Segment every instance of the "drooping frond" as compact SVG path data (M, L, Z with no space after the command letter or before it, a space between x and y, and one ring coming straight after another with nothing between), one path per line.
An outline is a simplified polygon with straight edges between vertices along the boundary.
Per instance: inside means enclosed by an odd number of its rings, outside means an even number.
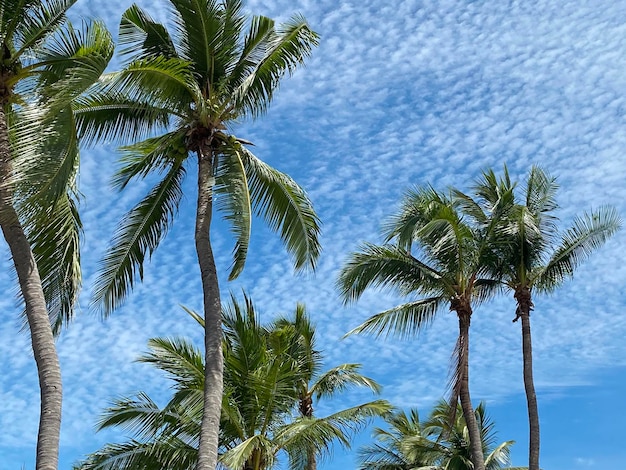
M115 235L111 246L104 258L98 279L97 278L93 296L93 305L100 308L104 315L108 315L123 302L130 288L134 286L137 275L143 279L143 265L146 254L151 255L165 235L177 211L182 194L181 186L185 171L181 161L173 162L165 176L145 198L124 217Z
M360 374L361 364L348 364L346 363L330 369L318 377L309 389L309 393L314 396L318 400L323 397L330 397L336 393L340 392L351 386L363 386L369 388L375 393L380 393L381 387L377 382L370 378Z
M281 239L294 259L296 269L307 267L314 269L321 250L319 241L320 221L305 191L288 176L271 167L260 160L241 146L250 192L251 201L258 214L263 217L271 230L279 232Z
M229 280L235 279L242 271L246 261L250 237L252 212L248 182L239 144L233 143L229 145L224 145L220 150L221 155L216 175L214 191L218 197L216 198L215 207L224 214L224 218L229 224L236 241L233 251L233 264L229 276Z

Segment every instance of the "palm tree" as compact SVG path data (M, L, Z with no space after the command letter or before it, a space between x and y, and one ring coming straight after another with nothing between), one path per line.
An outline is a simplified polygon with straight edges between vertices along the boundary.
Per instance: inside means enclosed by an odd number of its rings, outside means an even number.
M419 415L416 409L411 409L408 415L403 411L398 411L384 418L390 429L376 428L373 433L376 443L363 447L359 452L360 470L472 470L471 453L468 443L468 430L461 409L457 411L454 423L450 424L450 405L443 399L435 407L425 422L420 422ZM484 402L475 409L475 418L479 426L483 451L486 456L485 465L486 470L503 469L510 461L510 449L515 441L506 441L497 445L497 438L493 423L486 414ZM523 470L520 468L505 467L510 470Z
M243 305L234 301L224 312L224 386L220 439L220 462L217 467L238 470L258 470L272 468L280 452L286 453L293 467L306 468L310 455L319 456L335 441L349 446L351 433L362 426L370 417L383 415L391 409L385 401L378 400L342 410L324 418L298 416L300 382L311 375L308 363L302 361L302 336L295 326L297 322L312 331L308 318L296 315L297 321L290 324L284 319L268 328L260 325L253 303L246 297ZM123 444L108 444L77 467L83 470L128 470L142 468L164 468L180 470L191 470L197 463L203 400L204 374L203 355L185 340L150 339L150 353L139 359L165 371L174 384L174 397L161 409L144 393L118 400L105 413L99 424L100 429L113 426L121 426L133 433L136 437ZM371 379L360 376L355 386L366 382L378 387ZM201 325L204 321L201 316L188 311ZM320 359L320 352L311 350ZM300 305L296 311L303 313Z
M378 246L367 243L360 252L352 254L339 275L338 285L345 302L355 301L370 286L393 287L402 295L417 294L420 298L374 315L349 333L394 333L407 336L417 332L431 322L438 311L445 305L457 314L459 326L452 380L451 413L456 413L456 404L459 398L469 431L474 469L481 470L485 469L478 425L475 418L469 390L469 328L474 304L487 298L498 286L497 280L482 276L484 266L490 263L493 251L489 249L492 227L476 229L464 221L452 197L439 193L431 187L408 191L399 213L385 226L386 245ZM419 252L412 254L413 244Z
M113 53L113 43L102 23L85 24L83 30L76 30L66 20L66 13L74 0L41 1L25 0L0 0L0 55L0 179L0 227L9 248L18 279L39 377L41 408L37 445L36 469L53 469L57 468L62 396L61 373L53 335L71 318L81 282L79 252L80 221L78 217L75 181L78 165L78 143L71 105L102 73Z
M221 312L218 280L211 243L210 232L214 206L223 211L236 240L230 279L236 278L245 266L253 207L280 236L294 259L296 268L314 267L320 250L318 239L319 221L306 194L293 180L262 162L246 148L247 142L228 131L229 126L246 118L255 118L266 111L282 77L302 64L317 42L317 36L299 15L277 27L271 19L262 16L246 17L240 0L170 0L174 35L136 5L131 6L122 16L119 38L122 54L130 60L122 71L111 75L101 83L98 95L82 102L79 118L80 132L89 141L112 138L132 143L123 148L122 166L114 182L121 189L135 177L144 177L151 172L164 175L152 190L124 217L105 258L95 290L94 301L107 315L122 302L137 280L142 278L145 256L155 250L171 224L182 196L181 184L187 168L195 156L198 170L195 241L204 297L206 373L205 401L198 468L208 470L216 467L222 385Z
M572 277L577 266L619 229L621 221L614 208L607 206L575 218L571 227L563 233L558 230L556 217L552 214L558 207L555 197L558 187L555 179L535 165L530 171L522 192L523 204L515 204L511 197L515 188L505 167L503 176L498 178L492 170L485 171L475 185L476 201L468 196L459 193L466 211L480 224L490 225L499 218L498 242L493 244L498 254L493 259L497 261L491 268L494 276L501 278L504 285L512 292L517 304L514 322L521 319L524 382L529 416L529 470L539 470L540 436L539 420L533 376L530 313L533 309L532 292L552 293L567 279ZM509 206L494 218L493 206Z

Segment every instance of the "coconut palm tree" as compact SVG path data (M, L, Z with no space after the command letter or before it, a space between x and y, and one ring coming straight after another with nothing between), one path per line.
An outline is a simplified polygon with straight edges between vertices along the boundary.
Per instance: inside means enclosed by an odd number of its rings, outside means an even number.
M408 415L403 411L398 411L384 418L390 429L376 428L373 433L376 443L363 447L359 452L360 470L472 470L471 453L468 443L468 428L459 408L454 423L450 424L450 405L443 399L434 408L426 421L420 422L418 411L412 408ZM506 441L496 445L497 439L493 421L487 416L483 402L475 410L475 415L480 431L482 448L485 456L485 469L490 470L503 469L510 461L510 449L515 441ZM521 468L505 467L510 470L527 470Z
M392 287L404 296L417 295L417 299L374 315L349 333L393 333L404 336L412 335L430 323L441 308L446 305L458 315L459 327L452 381L451 412L456 413L456 404L459 398L469 431L474 469L484 469L484 460L480 443L480 433L471 402L469 387L469 328L474 305L488 297L498 286L497 280L482 275L493 253L489 246L492 227L484 227L478 230L464 220L451 195L441 194L429 186L410 191L406 194L400 211L384 226L386 244L380 246L368 244L350 257L340 273L337 283L345 302L356 301L369 286Z
M281 323L265 327L259 323L258 315L250 299L245 297L243 304L234 301L224 312L224 348L225 374L220 439L220 461L218 468L257 470L272 468L281 452L286 453L293 467L306 468L312 450L316 457L322 455L334 440L349 446L351 433L362 426L370 417L383 415L391 409L385 401L378 400L336 412L324 418L302 417L297 414L300 383L312 374L301 355L292 352L302 352L302 337L293 325L286 324L284 318ZM84 470L92 469L127 470L150 467L189 470L197 464L199 439L203 402L204 372L203 357L199 350L183 339L150 339L150 353L139 359L164 371L174 383L174 397L161 409L144 393L118 400L105 413L99 424L100 429L119 425L134 434L135 438L121 444L108 444L77 467ZM355 385L367 382L377 387L372 380L361 376ZM201 316L188 311L202 325L204 321ZM308 324L312 332L308 318L299 317L300 324ZM321 358L321 353L314 351L315 355Z
M36 469L53 469L57 468L62 395L61 373L53 336L71 316L81 283L79 253L80 220L77 213L75 180L78 164L78 142L71 105L102 73L114 51L111 37L101 23L86 24L79 31L66 21L66 13L74 0L39 1L25 0L18 1L0 0L0 103L0 227L9 248L17 276L38 372L41 397L41 410L37 444Z
M530 313L533 309L532 293L552 293L574 274L576 267L613 235L621 225L620 217L614 208L605 206L574 219L572 226L564 232L558 230L558 221L553 212L558 208L555 195L558 188L555 178L535 165L530 171L521 195L522 202L516 202L510 198L515 188L505 167L503 176L499 177L491 170L485 171L474 187L475 200L461 193L457 194L466 212L480 224L491 225L498 219L497 242L492 244L497 253L492 259L497 262L490 267L494 276L501 278L504 285L512 292L517 304L514 322L521 319L524 382L529 416L529 470L539 470L540 437L539 418L533 376ZM492 209L496 206L509 206L494 217Z
M123 189L133 178L155 173L162 175L152 190L123 218L104 261L95 289L94 302L107 314L122 303L128 292L142 276L145 257L155 250L171 224L182 197L181 184L189 165L198 165L195 241L204 297L206 373L205 401L198 468L208 470L216 467L222 386L221 315L219 287L210 234L214 207L221 210L232 229L235 241L230 279L236 278L244 267L249 243L252 208L278 233L294 259L296 268L314 267L320 248L318 241L319 221L305 192L289 177L265 164L248 150L246 141L232 134L230 127L241 120L258 117L266 111L282 77L302 64L317 42L317 36L299 15L280 25L264 16L246 17L240 0L170 0L172 33L136 5L131 6L122 16L119 38L123 58L128 59L122 71L111 75L101 83L98 94L83 102L78 114L80 131L89 142L110 138L130 144L123 148L122 165L115 179L116 186Z

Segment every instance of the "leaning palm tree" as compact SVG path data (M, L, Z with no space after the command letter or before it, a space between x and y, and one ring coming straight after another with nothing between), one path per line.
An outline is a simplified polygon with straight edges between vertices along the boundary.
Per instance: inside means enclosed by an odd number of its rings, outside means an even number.
M222 211L236 238L230 280L240 275L246 261L253 207L280 236L294 259L296 268L314 267L320 248L318 241L319 221L306 194L292 179L262 162L247 149L247 142L228 131L231 125L247 118L255 118L266 111L282 77L302 64L317 42L317 36L299 15L277 27L273 20L262 16L246 17L241 0L170 0L173 34L136 5L131 6L122 16L119 38L124 58L129 59L122 71L111 75L101 83L97 95L83 101L77 110L81 133L89 141L111 138L129 142L123 149L122 166L115 179L116 186L123 189L134 178L154 173L163 175L153 189L123 218L104 261L95 289L94 302L107 314L122 303L128 292L142 276L145 257L155 250L171 224L182 197L182 181L189 165L198 165L195 241L204 297L206 373L205 401L198 468L208 470L216 467L222 389L221 312L218 279L210 235L214 207Z
M390 429L376 428L373 433L376 443L363 447L359 452L360 470L472 470L471 453L468 443L468 429L459 409L454 422L450 423L450 404L442 400L434 408L426 421L421 422L417 410L413 408L408 415L402 411L398 411L384 418ZM490 470L500 470L510 463L510 449L515 441L506 441L498 444L494 424L486 414L484 402L475 409L475 417L480 430L482 448L485 456L485 469ZM527 470L523 468L505 467L510 470Z
M360 428L369 418L387 413L391 408L385 401L377 400L339 411L323 418L303 417L298 412L300 382L310 376L310 371L299 354L302 337L285 324L263 327L252 303L247 297L242 305L235 301L224 312L224 350L225 373L220 439L220 462L217 468L228 468L232 470L261 470L273 467L281 453L286 454L293 468L306 468L312 448L315 456L323 455L334 440L348 446L352 432ZM98 428L120 426L134 434L134 438L122 444L108 444L77 467L83 470L129 470L141 468L167 468L173 470L191 470L197 464L201 417L203 404L204 370L203 357L199 350L185 340L150 339L150 353L139 359L165 371L174 384L174 397L161 409L144 393L118 400L105 413ZM200 315L190 312L201 325L204 321ZM306 317L300 323L309 323Z
M605 242L618 230L621 224L620 218L614 208L607 206L574 219L573 225L563 233L558 230L557 220L553 213L558 207L555 196L558 188L555 178L536 166L531 169L522 192L523 201L515 204L510 196L516 187L511 182L506 166L502 177L497 177L492 170L485 171L474 187L477 199L458 193L466 212L480 224L490 225L497 219L497 242L491 245L497 252L494 259L496 263L490 267L494 276L501 278L504 285L512 292L517 304L515 320L521 319L524 385L527 401L529 420L529 470L539 470L540 436L539 420L533 376L530 313L533 309L532 292L552 293L567 279L573 276L576 267ZM499 210L494 218L493 207L507 205L506 211Z
M0 0L0 103L0 226L10 251L18 280L38 372L41 397L41 410L37 444L36 469L53 469L57 468L62 394L61 372L53 336L71 316L81 283L79 253L80 222L77 211L77 194L75 185L78 163L78 142L71 105L103 72L113 52L112 39L101 23L86 24L80 31L66 21L66 12L75 1Z
M458 315L459 327L452 381L451 414L456 413L456 404L459 399L469 431L474 469L485 469L478 427L471 402L469 387L469 328L474 305L488 297L498 286L497 280L482 276L484 266L490 263L494 252L490 248L491 226L478 230L464 221L451 197L438 192L431 187L408 191L399 212L385 227L386 244L379 246L368 244L359 252L353 253L340 273L338 285L345 302L355 301L370 286L393 287L403 296L417 294L419 298L372 316L349 333L393 333L406 336L414 334L431 322L438 311L446 305Z

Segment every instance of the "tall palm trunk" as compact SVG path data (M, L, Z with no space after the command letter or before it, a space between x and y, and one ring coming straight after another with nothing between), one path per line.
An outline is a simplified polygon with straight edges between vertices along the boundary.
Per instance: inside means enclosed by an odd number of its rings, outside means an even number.
M456 309L459 321L459 342L458 346L459 362L459 396L464 418L468 429L470 441L470 452L474 470L485 470L484 459L481 435L472 404L469 388L469 330L471 318L471 307L468 305Z
M516 319L521 317L522 331L523 371L524 383L527 403L529 422L529 470L539 470L540 434L540 429L537 402L533 376L532 353L532 344L530 318L530 313L533 307L531 292L528 287L522 287L517 289L514 295L518 305L517 315Z
M217 465L218 453L217 454L223 384L222 325L219 287L215 263L210 241L210 230L213 204L212 193L214 182L215 155L211 147L205 146L198 150L198 190L197 211L195 229L195 241L202 282L204 301L205 327L205 369L204 402L199 444L197 470L215 470Z
M36 470L56 470L58 466L58 458L62 405L62 392L61 371L39 272L30 246L13 204L12 166L7 124L5 112L0 105L0 225L5 239L9 247L18 278L21 293L24 300L27 319L30 331L32 346L38 372L41 401L40 418L37 445Z

